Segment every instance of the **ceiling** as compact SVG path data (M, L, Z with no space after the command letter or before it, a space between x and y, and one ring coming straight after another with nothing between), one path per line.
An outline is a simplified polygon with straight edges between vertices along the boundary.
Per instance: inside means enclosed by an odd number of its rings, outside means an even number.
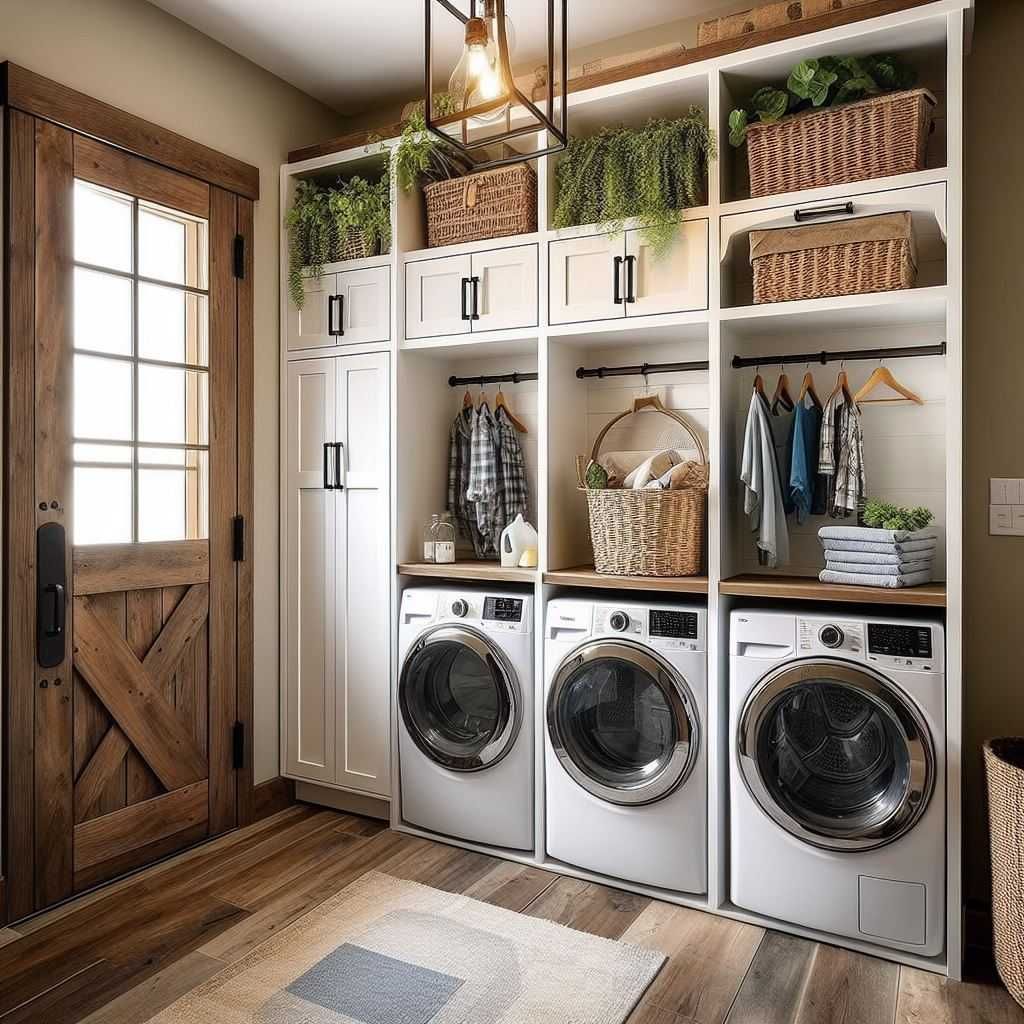
M154 4L340 112L348 116L422 95L423 25L423 0L151 0ZM645 0L641 3L610 2L606 0L569 0L570 64L573 50L674 21L737 7L736 0ZM514 61L518 69L543 63L546 7L544 0L507 0L507 10L517 36ZM445 52L438 54L436 67L454 63L459 41L454 32L445 34ZM455 18L443 14L443 26L455 28ZM464 10L469 0L460 0Z

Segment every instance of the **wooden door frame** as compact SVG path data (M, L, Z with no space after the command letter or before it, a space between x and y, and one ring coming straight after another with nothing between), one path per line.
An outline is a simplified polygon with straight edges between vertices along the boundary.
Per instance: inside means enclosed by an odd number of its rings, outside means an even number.
M217 619L211 616L211 644L218 643L235 671L236 707L232 713L243 729L242 767L230 773L232 792L216 793L211 801L211 834L253 821L258 807L253 784L253 577L250 540L253 520L253 239L254 202L260 197L258 169L7 62L0 65L0 113L3 119L3 482L3 745L2 784L3 864L0 873L0 923L31 915L36 872L34 831L36 819L33 762L17 764L13 751L33 748L37 728L35 636L35 552L38 496L35 466L36 423L35 365L37 331L36 250L43 240L36 237L36 136L60 138L66 128L210 185L211 221L210 259L234 263L234 286L210 291L211 340L219 330L235 342L213 347L213 356L235 362L236 390L234 422L211 426L211 449L220 444L222 458L236 460L237 478L230 496L211 494L211 516L243 516L245 544L242 560L235 561L230 523L210 532L210 560L233 565L235 608L228 610L228 593L211 594L211 606L220 605ZM210 731L210 758L233 763L235 753L228 729ZM64 323L44 329L64 331Z

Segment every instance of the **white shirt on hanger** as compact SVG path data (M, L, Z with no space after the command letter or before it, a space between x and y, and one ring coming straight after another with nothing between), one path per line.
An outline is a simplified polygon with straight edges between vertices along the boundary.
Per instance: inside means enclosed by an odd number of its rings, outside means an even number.
M768 567L775 568L789 563L789 540L773 434L765 401L755 389L752 393L745 429L741 473L741 480L744 485L744 512L749 517L751 531L757 534L756 543Z

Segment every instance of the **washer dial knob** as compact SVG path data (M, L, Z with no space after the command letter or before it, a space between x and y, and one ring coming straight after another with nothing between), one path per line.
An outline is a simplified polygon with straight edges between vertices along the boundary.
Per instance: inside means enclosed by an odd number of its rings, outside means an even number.
M629 616L625 612L617 611L612 613L609 619L609 624L612 629L617 632L624 632L629 628L630 622Z
M453 615L459 618L463 618L468 614L469 608L468 603L463 599L459 598L459 599L454 600L451 606L451 611Z
M841 647L845 638L843 631L838 626L832 625L825 625L819 632L819 641L826 647L832 649L836 649Z

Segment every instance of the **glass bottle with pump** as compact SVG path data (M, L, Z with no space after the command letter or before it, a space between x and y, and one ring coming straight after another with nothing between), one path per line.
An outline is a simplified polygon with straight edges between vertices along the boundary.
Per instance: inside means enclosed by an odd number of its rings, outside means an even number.
M442 514L436 528L434 549L435 553L435 561L440 564L450 564L455 562L456 557L455 528L450 513Z
M423 561L429 563L434 563L436 560L436 537L437 531L441 518L439 514L433 514L429 523L425 525L423 533Z

